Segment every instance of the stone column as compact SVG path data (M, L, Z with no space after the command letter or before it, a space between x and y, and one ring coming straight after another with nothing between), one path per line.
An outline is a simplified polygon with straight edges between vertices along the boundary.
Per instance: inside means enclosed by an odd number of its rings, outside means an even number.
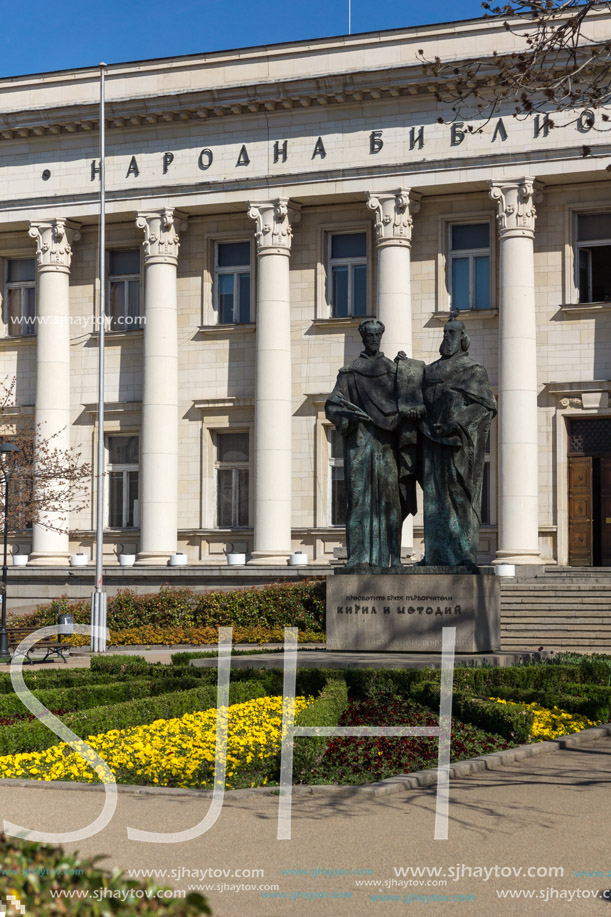
M498 204L497 220L500 240L499 303L499 465L498 470L499 492L499 536L495 563L542 564L538 544L537 364L534 265L534 232L536 212L534 202L541 199L540 184L530 177L490 183L490 196Z
M411 252L413 214L419 212L421 195L407 188L399 190L381 193L369 193L367 206L376 213L375 229L377 256L377 316L385 327L381 350L392 360L401 349L408 357L412 356ZM402 553L410 556L413 552L413 517L409 516L402 524Z
M50 448L68 452L70 448L70 338L69 313L69 281L73 242L80 238L80 225L62 218L30 222L29 235L36 240L37 290L36 313L36 401L35 410L36 438L35 455L41 440L47 441L52 437ZM32 534L32 551L29 561L30 565L67 565L69 561L69 538L67 513L43 513L44 524L34 523Z
M254 545L251 562L261 564L286 563L291 550L292 432L291 339L289 279L289 261L292 233L291 224L297 221L300 215L297 209L290 207L287 200L250 204L248 214L256 222L257 276L254 470Z
M144 230L144 337L142 423L140 454L139 503L141 538L137 564L145 565L166 563L177 547L178 441L178 378L177 299L176 281L180 231L186 229L186 217L169 208L157 211L138 213L137 226Z

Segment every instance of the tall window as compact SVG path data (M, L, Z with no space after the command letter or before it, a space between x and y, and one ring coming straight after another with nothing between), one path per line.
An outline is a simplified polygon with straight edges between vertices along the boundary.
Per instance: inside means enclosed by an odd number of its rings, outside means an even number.
M140 250L130 250L128 251L109 251L109 300L110 330L115 331L127 331L141 328L140 303Z
M215 301L219 324L246 323L250 322L250 241L218 243L215 246Z
M577 283L579 291L579 299L580 303L595 302L607 302L611 300L611 274L609 270L611 259L611 213L577 214Z
M331 525L345 525L346 519L343 438L339 432L333 428L328 428L329 466L329 495L330 521Z
M357 233L331 233L329 239L328 280L329 284L328 299L331 305L331 312L334 317L363 316L367 315L367 269L366 232Z
M453 224L449 226L448 279L451 307L466 310L490 309L490 224L480 223Z
M138 516L138 498L139 476L138 470L139 456L139 445L138 436L110 435L107 438L108 505L108 528L122 528L137 527L139 523Z
M248 527L249 516L249 432L217 433L216 439L217 449L216 473L217 489L217 527L222 528Z
M35 292L36 286L35 259L8 259L6 271L6 294L5 319L9 336L16 337L35 335Z

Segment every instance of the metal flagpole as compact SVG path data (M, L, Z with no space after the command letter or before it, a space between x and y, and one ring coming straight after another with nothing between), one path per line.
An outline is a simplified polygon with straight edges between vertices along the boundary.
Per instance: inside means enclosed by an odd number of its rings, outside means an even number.
M106 640L99 628L106 629L106 593L102 591L103 579L104 480L105 455L104 442L104 377L106 294L105 227L105 73L106 63L100 63L99 151L100 159L100 212L99 235L99 268L100 288L98 320L99 324L98 396L97 493L96 522L96 589L92 596L91 609L91 650L97 652L106 650Z
M348 0L348 34L351 34L351 0Z

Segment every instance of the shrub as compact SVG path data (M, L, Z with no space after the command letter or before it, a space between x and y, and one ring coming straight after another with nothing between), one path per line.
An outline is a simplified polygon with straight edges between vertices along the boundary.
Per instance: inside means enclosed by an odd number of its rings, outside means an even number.
M568 682L582 681L579 666L573 665L544 666L539 665L517 665L519 666L499 667L486 666L476 667L459 667L455 669L454 678L455 689L467 689L478 695L487 696L495 691L497 686L501 685L514 688L529 688L541 690L553 690Z
M72 713L63 718L63 722L82 739L94 734L150 723L157 719L167 719L216 706L217 694L216 685L206 685L187 691L181 691ZM0 732L0 755L31 751L39 751L57 744L61 740L38 720L4 727ZM267 693L259 681L239 682L230 685L230 703L237 703L263 696Z
M348 706L348 691L346 683L341 676L329 679L317 699L296 717L296 725L302 727L318 726L325 727L333 727L337 725L341 716ZM298 783L306 780L312 768L317 764L324 754L329 740L329 736L306 736L296 737L294 744L293 757L293 782ZM278 757L278 769L280 761Z
M151 629L153 635L169 630L191 628L208 629L215 634L218 626L232 625L236 627L259 629L281 629L287 626L295 626L301 631L323 632L325 625L325 583L321 580L307 580L297 583L279 583L257 588L224 592L196 593L189 589L163 586L155 593L141 595L127 588L108 598L107 615L107 627L115 634L125 634L145 628ZM76 623L90 623L90 601L71 602L67 596L63 596L16 619L20 624L35 627L55 625L60 611L72 614ZM166 642L152 637L141 642ZM216 635L213 640L201 642L216 642Z
M345 671L344 675L351 700L381 697L387 697L395 695L404 697L408 695L413 684L424 679L434 680L437 674L429 669L351 669Z
M116 655L92 655L90 661L90 669L92 672L115 673L127 673L134 674L142 671L146 671L148 667L148 663L145 657L136 655Z
M186 671L182 669L175 674L164 677L158 674L154 677L144 678L125 677L122 681L100 684L82 684L75 687L61 688L34 688L33 694L49 709L68 711L82 710L180 691L184 691L199 687L205 684L213 684L216 680L216 671L193 669ZM0 695L0 717L25 714L26 708L17 694Z
M497 704L491 701L473 697L454 690L452 712L455 717L466 723L470 723L488 732L496 734L519 744L529 743L535 715L519 704ZM412 697L435 712L439 712L440 696L440 688L438 684L425 681L412 686Z
M110 874L98 868L97 864L102 857L83 859L58 847L44 846L0 835L0 853L3 869L0 879L0 891L3 903L8 892L18 897L27 914L63 917L69 912L66 907L66 898L52 897L50 893L59 887L82 894L74 911L83 917L103 917L119 911L139 917L192 917L212 913L205 899L198 893L189 893L186 898L174 900L155 898L154 894L160 888L149 881L145 883L127 878L120 870ZM117 893L109 898L95 899L93 893L102 888ZM125 900L125 910L118 900Z
M610 688L605 695L605 688L601 686L583 686L579 684L566 684L563 690L548 691L525 688L520 689L498 685L495 689L495 696L507 700L525 704L535 703L545 708L550 709L557 707L569 713L586 717L591 720L604 721L608 719L611 700ZM583 696L583 690L587 688L587 695Z

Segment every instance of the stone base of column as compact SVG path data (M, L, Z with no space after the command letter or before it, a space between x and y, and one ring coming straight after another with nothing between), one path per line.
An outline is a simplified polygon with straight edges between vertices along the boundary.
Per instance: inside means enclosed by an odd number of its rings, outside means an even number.
M174 552L172 550L167 552L141 552L137 554L135 565L138 566L167 566L170 558Z
M28 566L69 566L69 555L56 552L38 552L29 554Z
M55 552L38 552L29 554L28 562L28 566L69 566L69 555Z
M497 550L495 558L491 561L492 565L507 563L519 565L542 565L548 562L543 560L539 552L535 552L528 549L506 549L504 550Z
M255 565L278 565L287 566L291 552L253 551L248 563Z

